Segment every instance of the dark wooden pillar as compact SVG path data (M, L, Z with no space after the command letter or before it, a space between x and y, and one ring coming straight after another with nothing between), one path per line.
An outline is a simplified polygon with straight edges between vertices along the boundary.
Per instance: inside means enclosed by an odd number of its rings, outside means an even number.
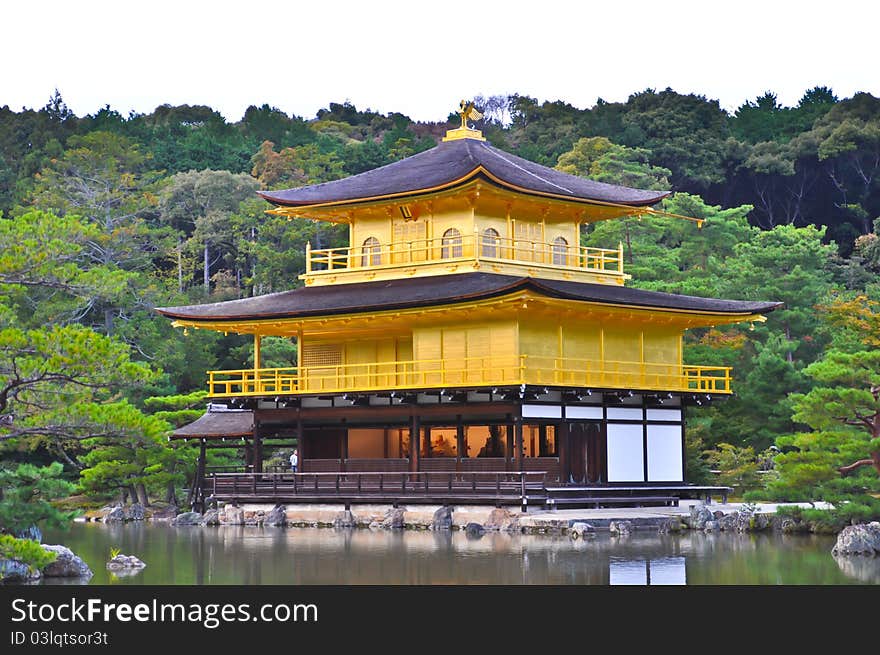
M542 457L547 456L547 426L543 424L539 426L538 443L538 452L537 456Z
M298 449L299 461L299 470L303 471L303 460L309 456L308 454L306 440L304 439L303 428L303 423L301 418L298 415L296 425L296 448Z
M205 439L200 439L200 446L196 469L190 490L187 497L187 504L193 511L203 511L203 488L206 465L206 443Z
M255 420L254 422L253 435L253 472L258 473L262 473L262 463L263 455L262 438L260 434L260 429L259 422Z
M253 446L251 442L245 441L244 446L244 464L246 469L253 466Z
M418 415L411 416L410 431L410 464L411 470L415 472L419 470L420 450L420 421Z
M569 423L564 419L559 425L557 432L557 451L559 459L560 471L560 483L564 483L568 482L570 469L569 458Z
M516 470L522 471L523 467L524 448L523 439L523 428L522 419L518 418L514 420L514 435L516 459Z
M504 453L505 457L505 470L509 470L511 466L511 462L514 457L514 428L513 424L508 424L505 431L506 435L505 449Z
M343 423L343 427L340 434L340 457L344 460L348 460L348 431L347 427Z
M424 452L425 456L429 458L433 456L431 448L431 425L424 426Z
M465 442L465 430L461 415L457 415L456 436L456 447L459 460L468 457L467 450L467 446Z

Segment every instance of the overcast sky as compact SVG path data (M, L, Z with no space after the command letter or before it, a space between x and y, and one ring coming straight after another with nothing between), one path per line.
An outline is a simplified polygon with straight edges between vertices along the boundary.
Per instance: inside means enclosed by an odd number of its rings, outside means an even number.
M327 103L349 100L362 110L399 111L417 120L444 120L462 97L519 92L543 100L563 100L584 109L598 100L623 101L632 93L650 88L698 93L717 100L730 111L767 90L774 90L783 104L795 105L806 89L827 84L841 99L861 90L880 96L876 32L880 10L877 0L837 0L830 2L767 0L690 1L564 0L437 2L382 0L237 1L7 0L2 7L3 30L0 39L0 106L42 108L56 87L77 116L92 113L107 104L121 112L150 112L159 104L206 104L218 110L229 120L238 121L248 105L265 103L309 119Z

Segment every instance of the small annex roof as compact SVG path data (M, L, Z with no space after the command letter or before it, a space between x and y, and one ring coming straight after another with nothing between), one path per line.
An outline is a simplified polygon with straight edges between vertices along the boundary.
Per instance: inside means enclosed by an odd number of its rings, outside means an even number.
M232 438L252 436L254 425L253 412L249 410L231 410L209 411L191 423L174 430L170 439Z
M479 175L500 186L523 193L554 197L589 203L593 201L638 207L651 205L668 196L669 192L637 189L604 183L561 172L500 150L481 140L467 138L439 143L436 147L384 166L339 180L286 190L257 192L267 201L281 207L302 207L346 204L395 197L403 197L451 188L469 182Z
M522 290L532 290L544 296L604 304L738 315L749 315L766 313L783 305L778 302L730 300L672 294L620 286L521 277L479 272L308 287L245 299L197 305L155 308L161 315L180 320L216 322L251 320L300 318L446 305L507 295Z

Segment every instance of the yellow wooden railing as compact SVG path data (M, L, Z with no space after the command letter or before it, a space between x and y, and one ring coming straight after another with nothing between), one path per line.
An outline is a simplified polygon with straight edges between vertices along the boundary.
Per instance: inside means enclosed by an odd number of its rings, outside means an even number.
M209 397L249 396L286 396L303 394L372 391L529 384L534 385L690 392L731 393L731 369L726 367L692 366L661 363L609 361L529 356L523 355L503 357L476 357L452 360L434 359L307 367L247 369L208 372Z
M402 265L416 265L444 261L481 260L505 263L521 263L536 264L556 268L582 270L623 275L623 258L622 245L617 249L605 249L501 237L488 237L480 233L472 233L452 238L442 237L387 244L366 245L327 249L313 249L307 244L306 261L306 274L348 270L381 268Z

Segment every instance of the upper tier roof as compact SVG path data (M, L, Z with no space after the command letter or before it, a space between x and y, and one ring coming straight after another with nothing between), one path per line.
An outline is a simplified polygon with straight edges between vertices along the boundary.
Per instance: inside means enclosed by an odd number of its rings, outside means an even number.
M238 300L198 305L163 308L156 308L159 313L175 319L213 322L270 319L299 318L445 305L502 296L522 290L532 290L544 296L604 304L748 316L768 312L782 305L778 302L725 300L663 293L619 286L519 277L479 272L470 273L310 287Z
M483 141L466 138L441 143L436 147L382 167L339 180L287 190L258 192L264 199L278 206L305 207L314 205L351 203L390 197L399 197L451 188L481 175L502 187L529 194L557 197L583 202L595 201L633 206L649 206L668 196L668 192L636 189L599 182L554 170L500 150Z

